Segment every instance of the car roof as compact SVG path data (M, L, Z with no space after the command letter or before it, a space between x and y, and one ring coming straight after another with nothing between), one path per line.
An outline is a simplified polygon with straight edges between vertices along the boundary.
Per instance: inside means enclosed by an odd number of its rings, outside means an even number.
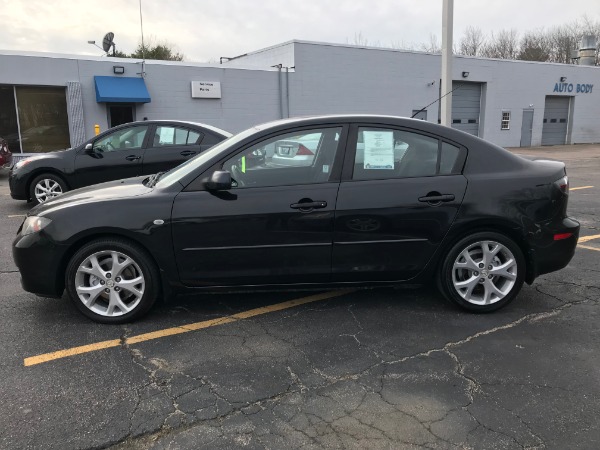
M174 120L158 119L153 120L148 120L131 122L123 125L140 124L172 124L191 125L209 130L224 137L231 137L232 133L211 125L204 123L190 121Z

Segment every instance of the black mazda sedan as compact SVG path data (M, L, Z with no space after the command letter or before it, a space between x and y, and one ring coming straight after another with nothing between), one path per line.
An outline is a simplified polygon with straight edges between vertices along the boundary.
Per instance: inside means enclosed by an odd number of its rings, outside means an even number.
M254 287L289 288L392 285L404 282L423 283L435 279L443 295L459 306L475 312L489 312L505 306L516 297L523 283L566 266L573 256L579 233L579 223L567 216L568 182L563 162L527 160L469 134L423 121L393 117L365 116L326 116L273 122L243 131L166 173L111 182L67 193L32 209L20 228L13 244L13 255L25 290L47 297L62 296L63 290L83 314L101 323L123 323L139 317L148 311L157 299L184 291L229 290ZM309 164L285 164L284 158L273 158L294 144L311 159Z
M69 190L104 182L169 170L190 158L231 136L229 132L204 124L179 121L143 121L125 124L108 130L78 147L62 151L39 154L19 161L13 167L9 174L9 183L12 199L31 201L35 204L42 203Z

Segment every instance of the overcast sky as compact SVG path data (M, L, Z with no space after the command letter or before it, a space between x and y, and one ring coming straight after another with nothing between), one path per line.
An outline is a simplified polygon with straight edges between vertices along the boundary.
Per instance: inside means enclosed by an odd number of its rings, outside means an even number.
M386 46L401 44L418 46L422 42L429 42L431 33L441 38L441 22L442 0L156 0L142 0L142 8L145 39L153 38L155 42L168 41L190 61L202 62L218 60L219 56L234 56L294 39L352 44L359 33L371 43ZM0 49L98 55L103 52L86 42L93 39L100 45L105 32L114 31L117 49L127 53L133 51L140 40L139 0L0 0ZM519 31L555 26L580 18L585 12L591 19L600 20L600 0L511 0L493 1L481 0L455 0L454 21L455 43L459 41L464 29L470 25L479 27L485 32L513 27Z

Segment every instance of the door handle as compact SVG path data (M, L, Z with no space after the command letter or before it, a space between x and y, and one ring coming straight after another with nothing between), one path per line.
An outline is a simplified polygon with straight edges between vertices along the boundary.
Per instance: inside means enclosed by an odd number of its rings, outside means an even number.
M290 205L290 208L295 209L304 210L319 209L324 208L328 205L326 201L308 201L304 202L294 203Z
M129 161L133 161L141 159L141 156L131 155L128 156L124 158Z
M196 153L195 151L185 150L183 151L179 154L186 157L188 156L195 155Z
M453 201L456 197L452 194L441 194L437 195L429 195L417 198L420 202L433 203L437 203Z

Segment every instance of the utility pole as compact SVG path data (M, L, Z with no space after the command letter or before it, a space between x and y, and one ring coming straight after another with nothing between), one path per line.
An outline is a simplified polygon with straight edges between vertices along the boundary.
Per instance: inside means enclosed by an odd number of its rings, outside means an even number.
M443 0L442 38L442 54L441 77L441 124L445 126L451 126L452 98L452 66L453 16L453 8L454 0Z

